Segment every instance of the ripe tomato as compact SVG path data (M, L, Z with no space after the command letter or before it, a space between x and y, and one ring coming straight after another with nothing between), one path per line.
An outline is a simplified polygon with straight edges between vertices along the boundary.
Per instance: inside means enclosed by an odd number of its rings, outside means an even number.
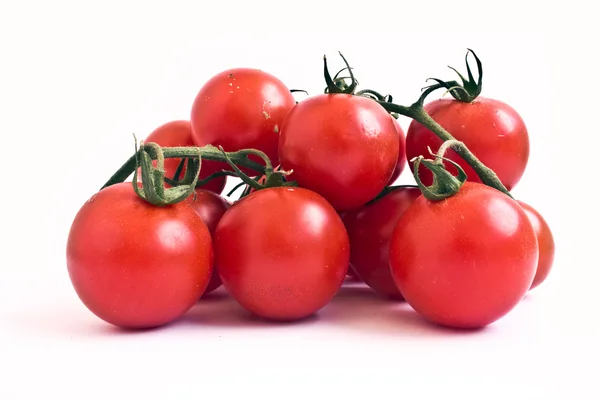
M459 328L474 328L483 327L501 318L517 305L529 289L534 277L538 260L538 246L534 230L525 212L516 201L497 190L478 183L466 182L457 194L437 202L430 201L423 196L416 199L400 218L392 235L390 245L390 258L392 275L400 291L411 306L424 317L440 325Z
M406 148L406 136L404 131L398 122L394 117L393 121L399 136L398 160L396 166L390 179L389 180L388 185L392 185L396 181L403 171L407 163Z
M431 117L458 140L464 142L469 149L478 157L483 164L495 171L498 177L508 190L512 190L519 181L525 170L529 156L529 139L527 130L523 120L513 108L502 102L493 99L478 97L471 104L451 99L439 99L426 104L425 109ZM443 141L419 123L413 120L409 126L406 139L406 148L408 160L420 155L429 157L428 145L435 153ZM446 152L446 156L457 163L466 171L469 181L481 182L476 173L465 161L452 150ZM432 173L422 165L419 171L420 177L424 184L428 186L432 184Z
M404 187L395 189L373 203L356 210L345 213L343 219L350 239L351 247L350 264L361 280L381 295L394 299L402 300L403 298L391 275L389 256L390 238L399 218L417 197L421 196L421 191L416 187Z
M133 190L131 182L125 182L105 188L90 198L78 212L70 229L67 246L67 263L70 279L78 296L91 312L108 323L125 328L149 328L161 326L177 319L197 302L208 284L212 270L213 258L212 243L209 231L196 212L185 202L165 207L156 207L139 198Z
M533 289L545 281L549 274L554 260L555 248L554 238L547 222L537 210L522 201L517 201L525 211L535 231L538 243L539 251L539 258L535 276L530 289Z
M153 142L163 147L195 146L191 134L191 125L189 121L181 120L176 120L165 123L154 130L145 140L145 142ZM215 162L206 160L202 160L201 170L199 175L199 179L204 179L214 173L221 170L222 163ZM226 177L221 177L211 180L201 188L209 190L218 194L222 192L226 184ZM164 161L165 172L165 176L169 178L173 177L180 163L181 159L169 158ZM185 166L178 178L181 179L185 173Z
M349 262L349 245L347 233L339 216L327 201L314 192L301 188L277 187L256 191L233 205L220 220L215 233L215 251L218 268L224 287L245 309L263 318L277 320L296 320L312 315L328 303L340 288L346 275Z
M214 236L215 229L219 221L223 215L231 205L226 199L219 195L209 191L201 189L196 189L195 194L188 197L186 200L199 215L208 228L210 234ZM203 295L206 295L222 285L219 274L216 268L213 268L211 278Z
M199 146L210 144L223 147L225 151L235 151L248 148L256 149L266 153L274 165L278 165L278 144L279 134L283 121L296 102L292 94L285 84L274 76L258 69L238 68L224 71L214 76L201 88L194 101L191 112L191 123L194 142ZM241 167L241 170L252 176L257 174L253 171ZM231 169L229 165L221 164L222 169ZM262 160L250 157L258 162Z
M399 149L399 135L392 118L384 108L373 100L364 97L345 94L321 94L305 100L296 105L285 120L281 130L279 148L281 166L285 170L293 170L289 180L296 180L299 186L315 191L327 199L337 211L344 211L359 207L376 197L388 183L397 164Z

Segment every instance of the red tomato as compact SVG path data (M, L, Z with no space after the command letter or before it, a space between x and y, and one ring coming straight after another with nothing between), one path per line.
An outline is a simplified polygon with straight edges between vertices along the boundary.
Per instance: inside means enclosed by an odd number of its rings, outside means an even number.
M508 190L512 190L519 181L525 170L529 156L529 139L527 130L524 122L516 111L508 105L500 101L486 98L479 97L471 103L467 103L451 99L439 99L426 104L425 109L431 117L458 140L464 142L469 149L478 157L483 164L495 171L498 177ZM440 139L422 125L413 120L408 128L406 140L406 147L408 160L421 155L429 159L428 145L434 153L442 143ZM481 182L474 170L460 157L453 150L449 150L445 155L460 165L466 171L469 181ZM425 166L421 166L419 173L424 184L428 186L432 184L432 174Z
M395 118L393 118L394 124L398 132L399 138L399 145L398 158L396 166L390 179L387 185L392 185L396 181L403 171L407 163L406 148L406 137L404 131L398 122Z
M222 146L227 152L250 148L262 151L269 157L274 165L278 165L278 144L279 134L283 121L296 102L291 92L281 80L259 69L238 68L224 71L211 78L201 89L194 100L191 112L191 120L194 142L198 145L212 144L216 146ZM241 170L254 177L256 172L241 167ZM229 165L222 163L222 169L231 169ZM260 159L250 157L260 163Z
M440 325L458 328L476 328L483 327L501 318L517 305L529 289L534 277L538 260L538 246L534 230L525 212L516 201L497 190L478 183L466 182L456 195L434 203L423 196L416 199L400 218L392 235L390 245L390 258L392 275L400 291L411 306L424 317Z
M356 210L345 213L343 218L349 237L351 245L351 253L350 260L351 266L360 278L365 283L381 295L394 299L402 300L403 298L394 281L391 273L389 256L390 238L399 218L417 197L421 196L421 191L416 187L406 187L393 190L375 202Z
M195 146L191 134L191 125L189 121L179 120L168 122L160 126L151 133L145 140L145 142L153 142L162 147L170 147ZM206 160L202 160L201 169L198 179L204 179L212 174L221 170L222 164ZM221 177L211 180L201 188L209 190L218 194L222 192L226 184L226 177ZM173 177L180 163L181 159L171 158L167 158L164 163L165 169L165 176L169 178ZM178 179L183 178L186 168L184 167Z
M552 233L546 221L539 212L529 205L521 201L517 201L525 211L534 229L538 241L539 253L539 258L536 273L530 289L532 289L536 287L546 280L551 270L554 259L555 249L555 245Z
M156 207L139 198L133 190L131 182L125 182L104 188L87 201L78 212L70 229L67 246L67 263L70 279L78 296L91 312L108 323L125 328L153 328L170 323L183 314L197 302L208 284L212 270L213 258L212 243L209 231L196 212L185 202L165 207Z
M195 210L200 216L203 221L207 226L210 233L213 236L217 225L223 215L231 205L226 199L219 195L209 191L200 189L196 189L196 195L189 196L186 200ZM203 295L206 295L221 286L221 282L219 274L216 268L213 268L211 278Z
M392 118L384 108L373 100L364 97L344 94L322 94L302 101L294 107L282 126L279 145L280 162L284 170L293 170L289 180L296 180L299 186L307 188L320 194L330 202L337 211L344 211L359 207L376 197L388 183L397 164L399 149L399 135Z
M349 262L349 246L347 233L339 216L327 201L314 192L301 188L275 187L254 192L233 205L224 215L218 225L215 234L215 250L218 267L225 289L246 309L263 318L277 320L296 320L312 315L328 303L338 291L345 278Z

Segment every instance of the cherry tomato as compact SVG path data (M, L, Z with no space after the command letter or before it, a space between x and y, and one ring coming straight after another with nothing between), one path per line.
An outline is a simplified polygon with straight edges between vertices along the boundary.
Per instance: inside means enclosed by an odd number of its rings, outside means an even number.
M512 190L519 181L525 170L529 156L529 139L527 130L523 120L513 108L502 102L492 99L479 97L471 103L467 103L451 99L439 99L426 104L425 109L431 117L458 140L464 142L469 149L477 156L482 163L493 170L508 190ZM406 150L408 159L421 155L429 157L428 145L435 153L443 141L421 124L413 120L408 129L406 139ZM466 171L469 181L481 182L476 173L465 161L452 150L446 152L446 156L457 163ZM432 182L432 173L422 165L419 171L420 177L424 184L429 186Z
M479 183L466 182L457 194L435 203L422 196L415 200L399 219L391 238L390 247L390 259L392 275L400 291L408 302L416 311L427 319L443 326L459 328L478 328L483 327L501 318L517 305L529 289L534 277L538 260L538 247L535 232L524 211L517 202L499 191Z
M214 235L217 224L223 215L231 205L226 199L219 195L209 191L201 189L196 189L195 194L188 197L186 200L199 215L205 224L206 224L211 235ZM211 278L203 295L205 295L217 289L222 284L217 269L213 268Z
M257 69L245 68L237 68L224 71L214 76L201 88L194 101L191 112L191 122L194 142L199 146L209 144L223 147L227 152L250 148L262 151L268 156L274 165L278 165L278 144L279 134L283 121L296 102L292 94L285 84L273 75ZM246 173L252 176L257 174L253 171L241 168ZM221 164L222 169L231 169L229 165ZM251 156L256 162L261 160Z
M553 235L547 222L537 210L522 201L517 201L525 211L535 231L538 243L539 251L539 258L535 276L530 289L532 289L536 287L546 280L551 270L554 259L555 249L555 245Z
M388 183L397 164L399 149L399 135L392 118L384 108L373 100L364 97L344 94L323 94L306 99L295 106L282 125L279 146L280 163L284 170L293 170L290 180L296 180L299 186L307 188L320 194L330 202L337 211L344 211L359 207L376 197Z
M185 202L163 207L154 206L139 198L133 190L131 182L125 182L107 187L90 198L78 212L70 229L67 246L67 263L70 279L78 296L91 312L108 323L125 328L153 328L170 323L183 314L197 302L207 286L212 272L213 254L211 237L206 225L194 210Z
M407 162L406 149L406 136L404 131L398 122L395 118L393 118L394 124L398 132L399 138L399 145L398 158L396 166L390 179L387 185L392 185L399 177L403 171L406 166Z
M351 247L350 264L361 280L381 295L394 299L404 300L392 277L389 258L390 238L399 218L417 197L421 196L421 191L416 187L404 187L395 189L374 202L356 210L345 213L343 219L350 239Z
M301 188L277 187L256 191L232 205L219 222L215 234L215 250L218 269L225 288L245 309L263 318L275 320L296 320L310 316L327 304L339 290L345 278L349 262L349 245L347 233L339 216L326 200L314 192Z
M162 147L172 147L195 146L191 134L191 125L189 121L181 120L176 120L165 123L154 130L145 140L145 142L153 142ZM199 179L204 179L214 173L221 170L222 163L214 162L206 160L202 160L201 170L199 175ZM226 185L226 176L213 179L201 187L204 189L220 194ZM180 163L181 159L169 158L164 160L165 176L172 179ZM185 166L178 178L179 180L183 177L186 171Z

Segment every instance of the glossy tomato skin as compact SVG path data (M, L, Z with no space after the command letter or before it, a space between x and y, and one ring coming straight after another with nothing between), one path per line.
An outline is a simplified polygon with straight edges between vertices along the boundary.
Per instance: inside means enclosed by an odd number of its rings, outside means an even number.
M287 321L302 319L315 313L329 302L340 288L346 275L349 262L349 241L344 225L335 210L319 195L306 189L277 187L257 191L237 202L227 211L218 224L215 235L215 250L218 269L225 288L243 307L252 313L265 319Z
M423 195L416 199L400 218L393 232L390 244L390 259L392 275L399 289L409 304L420 314L434 323L453 328L480 328L490 324L502 317L515 307L525 295L532 283L538 260L538 246L533 228L525 212L517 202L500 192L482 184L466 182L457 194L439 202L428 201Z
M231 205L231 203L221 196L209 191L201 189L196 189L195 194L188 197L186 200L198 214L206 225L212 237L214 237L214 232L219 221L224 214ZM216 268L213 268L211 278L203 294L203 296L215 290L222 285L219 274Z
M554 260L555 250L555 244L553 235L547 222L540 213L528 204L522 201L517 201L525 211L534 229L538 241L539 253L539 258L535 276L530 289L532 289L538 286L545 281L551 271Z
M395 126L398 133L399 139L398 157L396 166L390 179L389 180L388 185L392 185L399 177L404 170L407 164L406 147L406 135L403 129L399 123L396 119L392 117Z
M265 152L274 165L278 165L278 145L279 133L284 119L295 104L293 95L283 82L274 76L261 70L249 68L236 68L220 72L204 84L194 100L191 112L191 122L194 142L199 146L210 144L221 146L227 151L235 151L248 148L256 149ZM240 169L253 176L255 172L244 168ZM226 164L222 164L223 169L232 169Z
M155 207L141 199L134 193L131 182L125 182L105 188L88 200L78 212L70 229L67 246L67 266L71 281L78 296L91 312L108 323L121 327L135 329L158 327L174 321L195 304L207 286L212 271L213 257L212 243L209 231L195 211L185 202L165 207Z
M530 150L528 132L524 122L518 113L507 104L493 99L479 97L470 104L451 99L439 99L426 104L425 109L430 116L459 141L464 142L467 146L483 163L494 171L508 190L512 190L520 180L527 166ZM409 126L406 138L406 150L408 159L421 155L429 157L428 145L435 153L442 142L438 137L419 123L413 120ZM473 169L461 158L451 150L446 153L447 157L456 162L466 171L469 181L480 182L479 178ZM432 173L425 167L421 165L419 173L424 184L429 186L432 182Z
M162 147L172 147L195 146L192 137L191 125L189 121L183 120L174 120L166 123L158 127L148 135L144 142L153 142ZM220 170L223 164L206 160L202 160L201 169L198 179L203 179ZM209 190L215 193L221 193L226 185L226 177L221 177L211 180L201 188ZM177 158L168 158L164 160L165 176L169 178L173 178L181 160ZM183 178L186 168L184 168L179 176L179 179Z
M360 207L377 196L389 181L396 166L399 152L399 134L389 113L373 100L364 97L344 94L323 94L306 99L294 107L284 122L280 135L279 150L281 166L285 171L293 170L289 180L296 180L299 186L315 191L324 197L340 212Z
M390 240L394 229L399 218L417 197L421 196L421 191L416 187L404 187L393 190L375 202L367 205L357 210L345 213L343 220L349 236L351 249L350 264L361 280L378 293L391 299L404 300L391 274L389 255Z

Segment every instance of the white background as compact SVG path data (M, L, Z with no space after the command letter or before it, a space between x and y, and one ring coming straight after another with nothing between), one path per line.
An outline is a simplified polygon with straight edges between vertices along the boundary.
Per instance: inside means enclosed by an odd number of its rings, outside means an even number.
M251 1L192 2L57 1L0 2L0 133L2 141L0 312L0 399L68 397L91 398L243 398L256 394L262 398L386 398L535 399L558 393L558 398L598 399L593 368L597 368L598 350L598 196L597 130L598 28L591 7L579 1L560 3L458 1L448 2L321 2ZM93 316L78 300L69 282L65 262L65 242L73 216L84 203L133 151L133 131L141 138L167 120L188 118L191 102L204 81L223 69L240 66L258 67L277 75L291 87L322 92L322 54L327 53L334 71L342 65L336 53L340 49L351 62L362 85L394 94L396 102L408 104L416 99L427 77L454 78L448 64L464 70L463 59L467 47L473 48L484 62L484 95L502 100L516 108L527 123L532 144L528 169L514 194L540 210L552 227L558 249L552 275L507 316L483 331L461 334L431 327L405 307L380 301L361 288L347 288L314 318L300 324L278 325L248 320L237 305L223 295L194 309L181 322L152 332L121 334ZM400 181L411 181L405 172Z

